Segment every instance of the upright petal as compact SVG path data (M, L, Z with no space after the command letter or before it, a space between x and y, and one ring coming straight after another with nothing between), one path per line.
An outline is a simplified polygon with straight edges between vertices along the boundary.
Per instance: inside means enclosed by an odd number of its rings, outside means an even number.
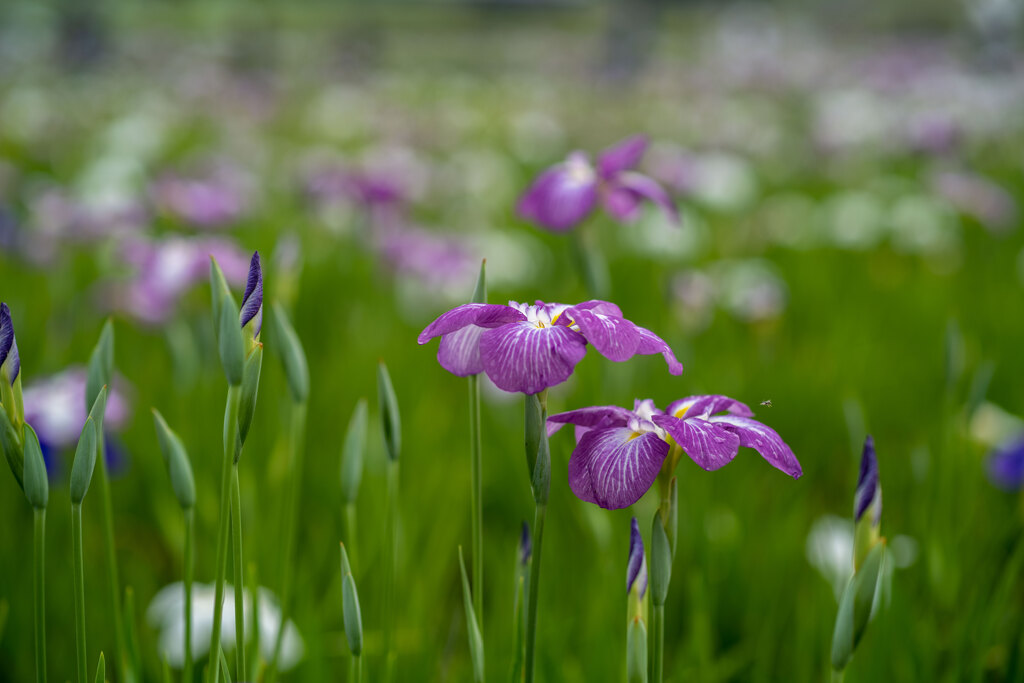
M437 318L420 333L417 340L421 345L426 343L435 337L449 334L470 325L475 325L485 328L492 328L514 322L526 320L526 316L520 312L508 306L497 304L488 304L473 303L461 305L448 311Z
M607 509L619 509L634 504L653 484L669 451L668 443L652 432L639 434L628 428L594 429L584 434L570 458L568 475L570 487L579 498Z
M570 424L590 428L601 426L606 427L624 427L633 415L631 411L618 406L611 405L607 406L595 406L559 413L549 417L547 427L549 438L566 424Z
M714 471L726 465L734 459L740 446L740 438L734 433L723 427L699 418L680 419L665 415L655 415L652 422L667 431L687 455L699 466L708 471Z
M636 584L638 597L642 599L647 589L648 577L643 540L636 517L632 518L629 551L627 569L627 595Z
M538 327L525 321L508 324L486 331L481 337L479 345L484 371L499 388L506 391L535 394L549 387L559 384L569 377L586 352L586 343L583 336L570 328L558 326Z
M795 478L799 478L802 474L802 468L790 448L773 429L753 419L736 415L721 415L709 417L711 422L725 426L738 435L742 446L753 448L774 467L786 473Z
M253 336L258 338L262 325L263 301L263 277L258 250L252 256L245 290L240 311L240 325L244 328L249 322L254 320Z
M552 167L540 175L521 198L517 207L518 215L554 231L565 231L571 229L587 216L595 206L598 196L597 176L584 155L578 153L573 155L565 162Z
M872 503L878 498L878 504L873 512L875 519L871 522L876 525L881 513L881 490L879 484L879 474L877 458L872 436L867 435L863 449L857 486L855 494L854 516L855 522L859 522Z
M15 334L9 308L6 303L0 303L0 370L7 378L10 384L14 384L20 372L20 361Z
M723 412L750 418L753 414L750 408L741 402L723 395L696 395L675 401L668 406L666 413L672 416L680 418L685 417L706 417Z
M635 135L619 142L606 149L599 155L598 162L599 173L602 179L607 180L620 173L636 166L643 156L648 145L648 138L644 135Z
M472 324L453 332L442 336L439 345L437 358L440 365L453 374L463 377L478 374L484 370L480 355L479 342L481 336L487 329Z
M624 316L619 306L611 302L596 299L592 299L575 305L570 308L589 310L599 314L622 318ZM570 320L566 317L559 320Z

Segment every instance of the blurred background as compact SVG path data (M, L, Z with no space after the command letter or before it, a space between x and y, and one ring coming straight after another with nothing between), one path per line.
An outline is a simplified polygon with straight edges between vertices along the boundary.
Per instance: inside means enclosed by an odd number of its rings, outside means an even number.
M670 190L683 216L678 228L653 207L623 226L598 212L584 227L608 265L609 295L631 319L665 337L687 368L674 378L656 356L614 365L592 352L549 398L551 412L650 397L662 406L686 394L725 393L749 404L793 446L805 475L794 482L748 450L720 472L679 465L680 537L666 617L666 679L683 681L825 680L837 595L847 577L856 467L865 433L876 437L885 505L881 529L894 550L885 599L847 675L850 681L1024 681L1024 421L1024 240L1020 231L1024 181L1024 7L1019 0L924 2L453 2L423 3L151 2L43 3L9 0L0 7L0 298L10 305L20 347L28 417L45 443L51 480L46 589L50 677L70 680L74 651L68 478L70 457L85 414L81 370L107 315L115 319L118 411L107 418L121 582L135 592L138 649L148 681L159 677L165 616L152 598L181 577L183 528L148 411L158 407L190 449L197 482L197 582L213 582L224 386L210 323L207 255L214 252L240 296L250 253L263 255L267 296L292 312L313 376L300 522L294 624L298 637L285 681L338 681L347 669L337 552L344 530L339 481L343 429L359 397L371 400L371 440L358 504L355 573L363 601L368 680L380 680L385 465L375 406L377 358L389 365L403 417L397 615L398 681L462 681L470 678L456 546L470 544L466 383L438 367L435 346L417 347L416 334L436 316L470 297L481 257L487 257L490 301L580 301L590 297L575 265L573 238L543 231L515 216L515 201L537 173L579 148L592 154L637 132L652 140L640 168ZM655 495L613 513L575 499L564 473L573 442L567 431L552 439L553 473L539 616L539 680L573 682L620 681L624 677L625 572L630 516L648 533ZM489 387L484 393L485 636L489 678L505 679L512 659L513 576L520 525L534 513L522 452L522 400ZM267 353L255 423L240 467L246 554L269 592L281 591L287 388L275 356ZM32 677L31 514L12 476L0 475L0 682ZM98 497L84 510L89 661L114 647Z

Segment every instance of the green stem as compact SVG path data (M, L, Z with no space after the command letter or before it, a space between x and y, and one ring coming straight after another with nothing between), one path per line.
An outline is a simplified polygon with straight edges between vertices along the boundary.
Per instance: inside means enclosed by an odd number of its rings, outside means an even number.
M534 678L534 669L536 634L537 612L542 544L546 509L546 504L538 504L536 508L532 542L532 555L529 580L527 609L525 671L525 679L527 683L531 683Z
M122 680L129 681L135 679L130 672L129 658L125 646L123 615L119 585L119 576L117 564L111 490L106 461L105 440L102 434L97 434L97 468L99 472L99 485L102 502L104 530L104 540L107 562L111 607L113 615L115 643L116 647L115 660Z
M661 683L663 679L664 626L664 605L660 605L654 604L652 608L653 650L652 663L652 683Z
M34 589L36 676L37 683L46 683L46 656L45 649L46 645L45 624L45 596L44 592L45 580L45 508L35 508L34 513Z
M306 413L306 404L293 402L291 411L289 469L291 479L286 501L285 536L283 562L281 600L281 614L272 658L266 678L268 683L272 683L276 680L278 663L283 643L285 628L290 611L291 589L294 561L294 550L297 527L298 505L301 491Z
M192 586L194 571L194 510L190 508L184 511L185 523L184 558L184 582L185 596L184 607L185 629L183 681L187 683L193 683L192 629Z
M838 671L832 668L830 679L831 683L843 683L845 675L845 670Z
M353 568L353 573L355 573L356 561L357 532L356 511L356 506L355 501L349 501L345 506L346 537L345 542L350 564Z
M220 645L227 552L227 540L229 532L231 497L231 470L233 465L234 447L237 438L240 386L232 385L228 390L225 420L225 437L224 452L222 464L220 510L215 563L216 570L214 616L210 642L211 664L208 668L209 680L213 683L218 683L220 676L220 668L217 664L213 655L219 651Z
M387 487L387 518L385 536L387 558L385 568L386 574L384 592L384 639L386 663L385 681L393 681L394 665L396 657L394 639L395 615L395 588L397 553L398 495L399 491L399 462L389 461Z
M232 540L234 593L235 631L236 679L240 681L246 680L245 647L244 588L241 512L238 466L235 462L232 467Z
M81 503L72 503L72 522L74 578L76 631L76 641L77 677L78 683L88 683L86 643L84 573L82 533L82 508Z
M478 375L472 375L468 378L469 390L469 413L471 460L471 501L472 549L472 580L473 606L476 613L479 630L483 631L483 589L482 484L480 412L480 384Z
M360 655L355 655L351 657L349 671L349 675L348 679L349 683L360 683L362 670L362 659Z

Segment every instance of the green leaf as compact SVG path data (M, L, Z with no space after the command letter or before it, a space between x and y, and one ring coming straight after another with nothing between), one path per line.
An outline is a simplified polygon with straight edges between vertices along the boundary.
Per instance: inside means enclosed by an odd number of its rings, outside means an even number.
M159 411L154 408L153 413L157 436L160 448L168 468L173 491L182 509L187 510L195 506L196 492L193 474L187 450L178 434L171 429Z
M383 361L378 363L378 400L385 447L389 458L393 463L399 459L401 447L401 424L398 403L388 371Z
M263 354L263 348L260 343L253 350L246 361L243 373L240 396L238 423L240 444L244 444L251 426L257 401ZM235 454L240 456L240 450Z
M650 579L651 599L654 605L664 605L667 598L667 593L671 577L672 567L672 551L661 513L655 513L652 525L650 559Z
M165 654L162 660L162 679L163 683L173 683L173 678L171 672L170 666L166 654Z
M487 298L486 277L485 267L486 265L486 259L482 259L481 265L477 281L475 287L471 303L486 303Z
M0 409L0 446L19 487L24 491L24 455L22 443L5 410Z
M353 656L360 656L362 651L363 637L360 606L356 587L345 547L342 542L341 546L341 567L343 598L343 616L346 638Z
M627 629L627 683L647 683L647 634L645 625L639 617L633 617Z
M525 608L524 594L525 588L525 578L521 575L517 579L514 620L514 650L511 680L514 683L521 683L523 676L523 667L525 656Z
M353 503L357 500L363 469L365 456L368 415L367 402L365 398L361 398L356 405L348 425L342 449L341 466L341 482L342 498L345 503Z
M219 662L221 669L221 677L224 683L231 683L230 672L225 654L222 647L218 647L219 657Z
M472 595L464 563L462 548L459 546L458 550L462 584L465 613L466 617L469 646L473 668L475 682L480 683L484 681L485 672L484 647L482 637L473 607Z
M275 302L272 307L273 313L274 335L275 347L284 368L290 391L295 402L302 403L307 401L309 392L310 380L307 359L300 341L284 309Z
M24 462L24 492L29 503L34 509L45 509L48 502L48 481L45 463L36 431L27 423L25 427Z
M831 658L833 668L838 671L845 669L863 635L871 616L873 605L884 563L885 542L881 541L871 550L862 566L851 578L842 596L836 619L832 645Z
M245 360L243 334L238 320L237 305L229 291L224 291L222 295L219 307L219 322L218 347L222 366L229 384L233 386L239 385L243 379Z
M102 329L99 339L90 356L88 367L85 404L87 410L91 410L98 397L102 387L112 385L114 366L114 346L115 340L113 324L112 320L108 318ZM97 424L102 425L101 419Z
M95 683L105 683L105 660L103 652L101 651L97 667L95 678Z
M73 503L80 504L83 500L88 490L95 466L97 454L97 438L94 421L90 416L83 427L77 447L72 466L70 485L70 495Z

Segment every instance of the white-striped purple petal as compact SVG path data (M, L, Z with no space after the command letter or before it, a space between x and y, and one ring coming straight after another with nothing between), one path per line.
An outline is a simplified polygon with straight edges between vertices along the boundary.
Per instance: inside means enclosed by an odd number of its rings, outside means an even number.
M578 327L588 342L592 344L597 351L612 361L620 362L628 360L634 356L640 343L640 337L635 324L625 318L605 315L589 310L572 307L564 312Z
M683 366L677 359L669 345L657 335L651 331L645 328L637 326L636 331L639 337L636 353L642 355L648 355L660 353L663 357L668 366L670 374L677 376L683 372Z
M622 407L610 405L608 406L595 406L559 413L549 417L547 423L548 437L552 436L566 424L572 424L586 428L607 427L625 427L633 416L632 412Z
M598 177L584 154L574 153L565 161L543 172L526 191L519 201L517 211L519 215L553 231L566 231L578 224L592 211L598 200Z
M751 418L737 415L716 415L708 419L715 424L723 426L736 433L742 446L754 449L774 467L786 473L795 478L799 478L802 474L802 468L791 449L773 429Z
M570 487L579 498L607 509L619 509L632 505L652 486L669 451L669 444L653 432L639 434L628 428L618 427L607 429L594 429L584 434L569 460L568 475Z
M698 418L680 419L667 415L657 415L652 418L654 423L667 431L687 455L699 466L708 471L714 471L726 465L734 459L741 444L741 437L724 427Z
M20 358L9 308L6 303L0 303L0 369L7 378L10 384L14 384L20 372Z
M263 277L259 253L256 250L251 258L249 272L240 312L240 324L244 328L250 321L254 321L253 337L258 337L262 328L263 306Z
M586 342L581 334L567 327L557 326L538 327L531 323L523 321L506 324L487 331L481 336L479 345L484 371L500 389L528 394L534 394L565 381L586 352Z
M876 525L880 522L881 508L881 492L877 459L873 439L869 434L864 443L857 486L855 494L854 510L855 522L859 521L877 497L878 503L873 512L874 518L871 524Z
M643 135L635 135L619 142L600 153L598 160L598 168L601 178L607 180L637 165L643 156L648 145L648 138Z
M594 299L571 306L575 309L588 310L598 314L622 318L624 316L619 306L611 302Z
M497 304L470 303L459 306L443 314L436 319L421 332L417 339L419 344L425 344L435 337L449 334L470 325L474 325L485 328L493 328L506 324L526 320L526 315L508 306Z
M460 329L442 336L440 340L437 358L440 365L451 373L461 377L466 377L484 372L479 347L480 336L485 332L485 328L474 325L469 325Z
M677 400L669 405L666 411L668 415L681 418L685 416L692 417L705 417L723 412L750 418L753 414L750 408L741 402L723 395L696 395Z
M638 598L643 599L648 583L648 576L647 565L644 552L644 546L637 519L633 517L631 523L631 529L629 551L627 567L627 594L631 591L636 583Z

